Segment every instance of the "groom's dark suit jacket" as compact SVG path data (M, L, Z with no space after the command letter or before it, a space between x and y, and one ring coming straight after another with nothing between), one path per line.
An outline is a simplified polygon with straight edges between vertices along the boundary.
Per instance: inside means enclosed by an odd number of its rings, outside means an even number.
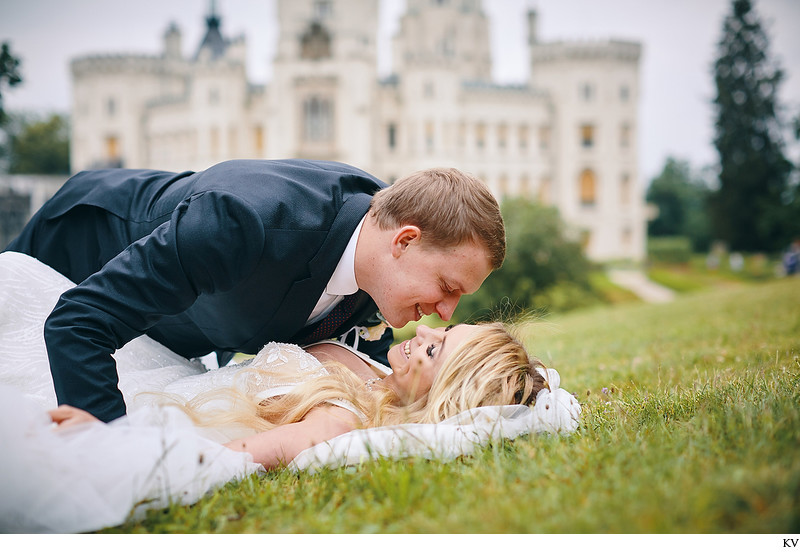
M33 255L79 284L63 294L45 325L45 337L58 401L86 409L102 420L111 420L125 413L112 353L134 338L145 333L187 359L216 351L254 353L268 341L297 342L302 336L306 320L319 299L357 225L368 210L372 195L386 185L363 171L340 163L297 160L238 160L221 163L201 172L172 173L159 171L117 169L82 172L69 179L56 195L40 210L8 249ZM363 297L358 312L332 335L365 321L376 312L376 305L362 292ZM392 336L386 335L373 355L384 354Z

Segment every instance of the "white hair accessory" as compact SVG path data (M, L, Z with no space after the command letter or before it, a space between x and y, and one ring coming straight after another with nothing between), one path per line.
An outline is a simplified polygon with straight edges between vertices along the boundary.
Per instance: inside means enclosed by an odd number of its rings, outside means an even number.
M581 410L578 401L572 394L560 388L560 376L555 369L543 369L537 367L537 371L543 376L548 386L538 392L533 408L535 432L570 433L577 428Z

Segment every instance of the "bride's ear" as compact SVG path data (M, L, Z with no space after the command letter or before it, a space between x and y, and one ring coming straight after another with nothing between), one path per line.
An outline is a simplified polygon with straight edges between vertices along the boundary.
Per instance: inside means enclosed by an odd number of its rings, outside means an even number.
M421 238L421 231L419 227L412 225L406 225L399 228L394 234L391 241L392 256L396 258L406 252L409 246L420 243Z

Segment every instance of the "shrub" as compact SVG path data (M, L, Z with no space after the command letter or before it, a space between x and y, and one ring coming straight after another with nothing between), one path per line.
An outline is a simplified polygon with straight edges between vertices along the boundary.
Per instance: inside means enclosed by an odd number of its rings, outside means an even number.
M532 309L539 310L565 310L594 303L597 299L590 283L589 276L592 265L584 255L576 237L572 236L556 210L521 198L504 200L501 207L506 226L507 238L507 254L503 266L491 274L477 293L462 298L455 315L456 320L477 320L501 317L507 319L520 312Z
M650 237L648 240L648 260L653 263L684 264L690 261L692 254L692 246L690 238L683 236L669 236L667 237Z

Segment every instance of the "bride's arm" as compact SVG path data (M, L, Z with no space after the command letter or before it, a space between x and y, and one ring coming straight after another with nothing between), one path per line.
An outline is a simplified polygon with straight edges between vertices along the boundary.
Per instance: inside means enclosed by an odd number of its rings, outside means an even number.
M249 452L253 457L255 462L262 464L267 469L285 466L289 463L301 452L319 443L355 429L359 422L358 417L353 413L343 408L331 405L315 407L300 421L275 428L250 437L229 442L225 446L238 452Z

